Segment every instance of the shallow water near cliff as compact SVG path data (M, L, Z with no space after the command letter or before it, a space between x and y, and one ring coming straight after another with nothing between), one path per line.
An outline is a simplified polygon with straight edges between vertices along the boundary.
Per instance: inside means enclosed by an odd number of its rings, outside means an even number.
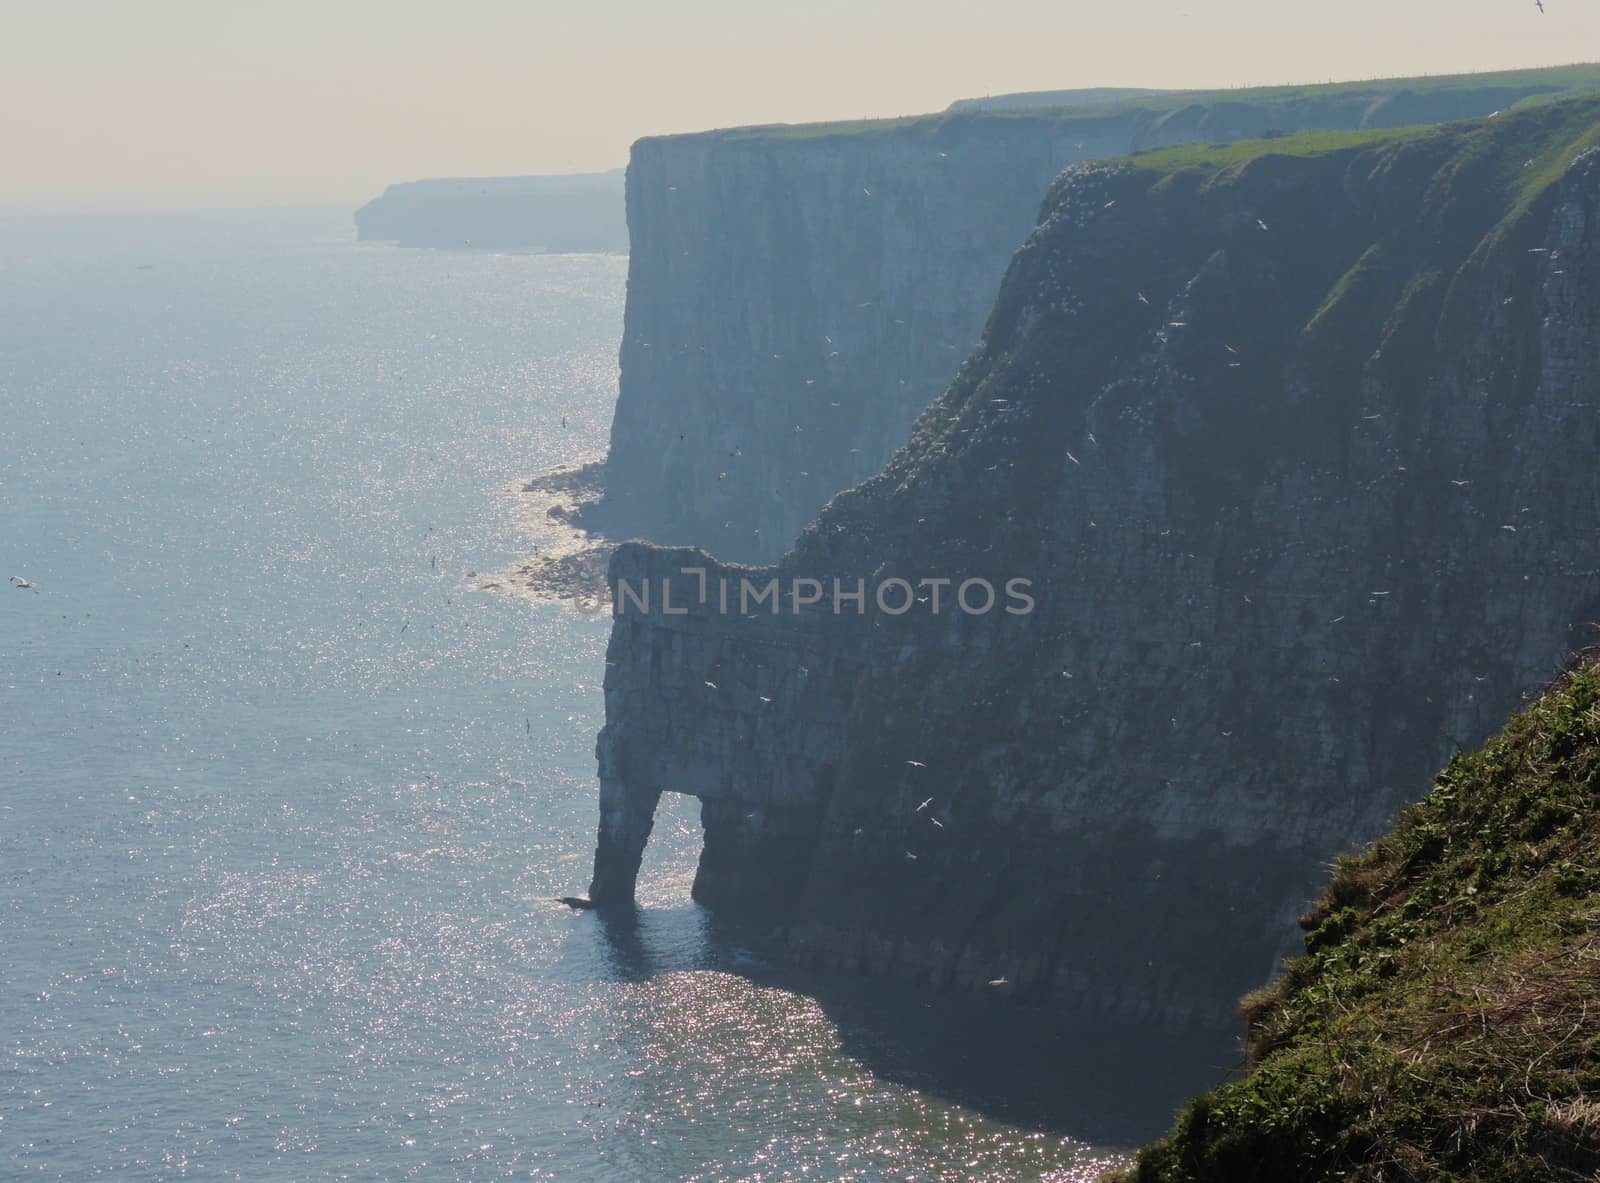
M512 481L602 451L615 389L626 260L403 251L355 244L343 213L166 215L0 220L0 558L38 590L0 589L0 1175L36 1178L483 1179L1089 1178L1105 1160L1079 1139L1119 1142L1146 1134L1173 1086L1139 1072L1138 1033L1045 1031L1029 1016L863 984L799 979L765 965L687 900L700 828L692 801L664 801L632 919L575 914L549 900L585 886L595 822L594 749L607 621L474 589L529 548Z

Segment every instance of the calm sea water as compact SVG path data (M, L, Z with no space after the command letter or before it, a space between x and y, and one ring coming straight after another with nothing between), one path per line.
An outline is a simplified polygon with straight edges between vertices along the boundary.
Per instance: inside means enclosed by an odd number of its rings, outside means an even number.
M476 580L531 550L511 482L601 452L615 394L624 259L415 252L355 244L343 213L0 220L0 565L38 590L0 589L0 1178L469 1179L1087 1179L1104 1160L1084 1146L1149 1132L1123 1122L1118 1094L1153 1089L1138 1061L1008 1013L856 983L797 980L762 964L687 900L700 830L693 803L664 802L633 921L605 921L549 902L586 886L595 821L594 736L600 724L605 620L472 590Z

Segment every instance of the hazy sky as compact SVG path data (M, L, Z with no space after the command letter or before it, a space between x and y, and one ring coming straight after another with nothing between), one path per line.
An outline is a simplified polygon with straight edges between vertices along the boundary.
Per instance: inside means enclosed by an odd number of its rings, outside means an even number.
M749 123L891 115L937 110L958 97L1022 90L1104 85L1212 87L1541 65L1600 58L1600 2L1547 0L1543 17L1529 0L887 0L795 4L724 0L156 0L0 0L0 209L117 204L165 205L358 203L391 180L444 175L488 175L600 169L625 163L629 142L641 135Z

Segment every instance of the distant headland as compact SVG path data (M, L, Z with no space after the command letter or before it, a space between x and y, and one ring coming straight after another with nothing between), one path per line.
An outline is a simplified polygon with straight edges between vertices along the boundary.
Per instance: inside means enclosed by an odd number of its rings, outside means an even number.
M354 215L360 241L394 242L400 246L537 251L556 253L627 253L628 237L624 201L624 171L620 168L603 173L484 178L427 179L390 185L381 196L361 207Z

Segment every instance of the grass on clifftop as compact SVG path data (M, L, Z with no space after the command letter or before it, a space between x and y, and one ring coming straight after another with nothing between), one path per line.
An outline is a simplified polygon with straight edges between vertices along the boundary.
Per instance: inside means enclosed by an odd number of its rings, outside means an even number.
M1390 149L1421 140L1453 138L1460 140L1462 155L1455 168L1462 171L1468 153L1496 157L1501 174L1495 188L1511 196L1513 205L1541 191L1556 180L1579 152L1597 142L1600 98L1576 98L1537 104L1513 114L1414 128L1307 132L1273 138L1218 144L1193 143L1135 153L1128 158L1139 170L1167 174L1189 171L1220 172L1267 155L1313 157L1368 148Z
M1107 121L1141 111L1162 115L1189 107L1244 103L1280 105L1353 96L1369 96L1375 101L1408 93L1437 94L1496 88L1538 90L1546 98L1571 97L1600 90L1600 64L1576 64L1567 66L1456 75L1412 77L1318 84L1168 92L1090 104L1023 106L829 122L756 125L689 134L713 136L724 141L796 141L886 133L917 126L935 129L950 121L997 120L1077 119L1092 122Z
M1369 93L1380 96L1410 91L1443 91L1475 89L1493 86L1510 88L1533 87L1549 88L1549 93L1574 95L1595 89L1600 83L1600 65L1580 63L1563 66L1462 74L1389 78L1307 85L1251 88L1241 91L1214 91L1188 95L1191 101L1198 98L1220 101L1231 96L1247 95L1254 99L1297 98L1314 98L1350 93Z
M1152 178L1153 191L1174 186L1186 179L1198 186L1223 184L1265 157L1349 157L1353 171L1373 174L1393 165L1406 150L1434 157L1433 180L1422 200L1422 219L1441 228L1474 225L1473 234L1500 237L1513 231L1538 199L1550 191L1581 152L1600 144L1600 97L1592 96L1534 105L1502 116L1428 127L1384 131L1316 132L1223 145L1190 144L1132 155L1128 160L1137 171ZM1452 269L1462 261L1430 254L1437 242L1456 241L1449 233L1425 240L1405 226L1396 238L1372 244L1326 293L1317 312L1306 323L1313 328L1350 300L1371 300L1373 286L1362 281L1386 271L1410 275L1416 282L1446 264Z
M1169 173L1192 169L1217 171L1245 163L1269 153L1303 157L1317 156L1372 146L1388 146L1408 139L1438 133L1439 127L1425 126L1405 130L1381 129L1345 131L1312 131L1262 140L1249 140L1220 144L1193 143L1132 153L1127 159L1142 170Z
M1249 1073L1189 1103L1169 1137L1145 1150L1120 1179L1137 1183L1315 1183L1322 1180L1593 1181L1600 1170L1600 666L1591 661L1567 675L1477 753L1455 757L1424 800L1403 813L1389 834L1363 852L1339 860L1323 898L1306 918L1306 955L1290 963L1276 984L1244 1000Z

